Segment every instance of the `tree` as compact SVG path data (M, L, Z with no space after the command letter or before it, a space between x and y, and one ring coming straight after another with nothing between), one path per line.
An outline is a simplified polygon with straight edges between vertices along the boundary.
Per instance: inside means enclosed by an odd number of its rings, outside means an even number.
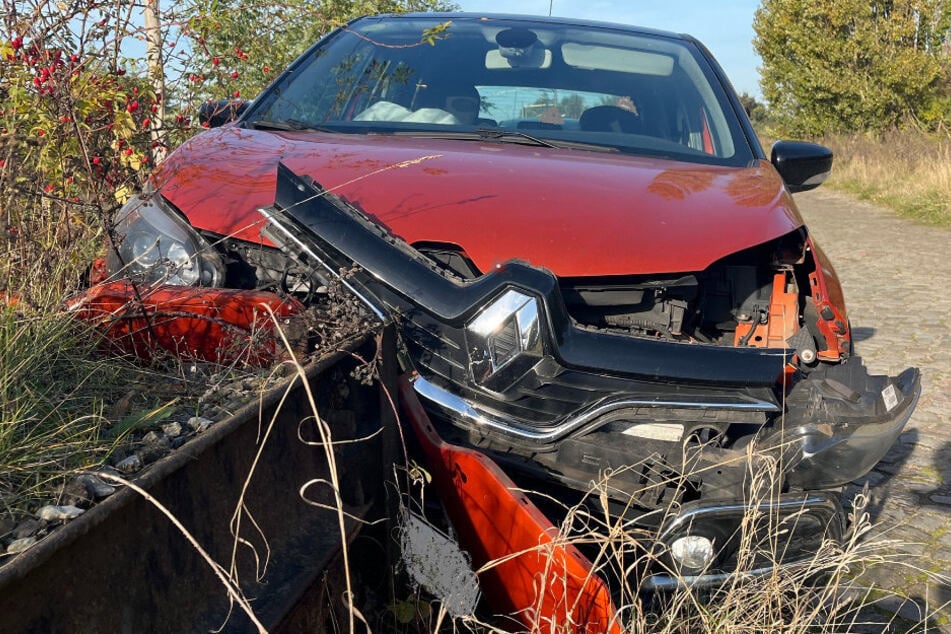
M560 108L563 116L570 118L579 118L586 107L583 98L577 94L571 94L562 98L560 102Z
M879 130L903 125L912 120L935 126L951 115L951 91L948 80L949 63L945 41L951 27L951 3L947 0L764 0L754 16L754 45L763 60L761 85L771 113L786 132L816 135L836 131Z
M768 117L768 113L766 107L752 96L743 91L738 97L744 109L754 124L759 125L765 123Z
M183 64L189 80L179 99L192 102L197 98L221 99L226 98L252 98L292 61L324 34L358 16L376 13L457 9L456 5L446 0L326 0L316 3L305 0L281 0L277 2L248 2L244 0L199 0L182 4L177 15L166 16L168 21L187 25L184 34L192 40L191 57Z

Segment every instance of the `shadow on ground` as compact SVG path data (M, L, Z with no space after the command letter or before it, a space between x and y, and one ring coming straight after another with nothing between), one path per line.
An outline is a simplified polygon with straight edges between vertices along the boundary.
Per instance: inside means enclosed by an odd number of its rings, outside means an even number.
M862 342L871 339L876 333L876 329L872 327L852 327L851 331L853 342Z
M902 472L904 466L908 461L920 437L918 429L912 428L900 436L875 468L867 475L852 484L858 488L868 482L871 493L870 500L866 509L872 522L877 523L882 515L882 511L889 497L897 492L895 484L896 476ZM853 489L849 493L858 492Z

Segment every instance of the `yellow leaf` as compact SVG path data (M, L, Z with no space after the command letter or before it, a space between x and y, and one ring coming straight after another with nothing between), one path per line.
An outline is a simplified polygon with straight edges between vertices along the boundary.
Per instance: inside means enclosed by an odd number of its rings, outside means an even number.
M131 137L136 131L136 127L135 122L131 114L123 110L116 113L114 128L114 133L119 137L127 139Z
M121 185L114 193L114 196L119 203L123 204L130 198L132 193L129 187L125 185Z

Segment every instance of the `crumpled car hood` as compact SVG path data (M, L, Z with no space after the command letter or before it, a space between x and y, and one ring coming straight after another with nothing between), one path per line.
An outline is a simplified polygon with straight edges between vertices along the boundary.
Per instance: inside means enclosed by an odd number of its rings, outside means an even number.
M472 141L425 139L398 136L258 131L229 126L198 135L172 154L153 177L156 187L199 229L254 242L266 242L260 235L262 219L256 210L273 202L278 161L300 174L307 174L387 227L410 244L445 243L459 245L482 272L516 257L565 277L666 273L702 270L717 259L786 234L803 224L778 175L766 161L744 168L727 168L618 154Z

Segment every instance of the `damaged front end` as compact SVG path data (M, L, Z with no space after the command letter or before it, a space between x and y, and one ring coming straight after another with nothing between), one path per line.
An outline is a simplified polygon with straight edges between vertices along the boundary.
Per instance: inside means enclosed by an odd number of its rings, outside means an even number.
M606 482L606 495L588 501L613 518L652 532L667 569L647 570L640 587L647 589L722 580L736 566L734 547L745 513L756 454L770 457L778 494L761 503L776 517L785 540L783 563L809 558L824 538L839 539L845 526L837 488L865 474L885 454L913 412L921 388L918 370L909 369L895 377L871 375L852 350L841 294L824 257L803 231L718 262L705 271L660 279L560 280L549 271L513 260L484 275L465 265L464 255L433 249L425 254L393 236L346 203L280 165L275 205L260 212L270 221L263 233L323 284L337 277L378 316L397 320L402 331L404 369L411 372L412 385L440 437L491 456L522 488L584 493L596 482Z

